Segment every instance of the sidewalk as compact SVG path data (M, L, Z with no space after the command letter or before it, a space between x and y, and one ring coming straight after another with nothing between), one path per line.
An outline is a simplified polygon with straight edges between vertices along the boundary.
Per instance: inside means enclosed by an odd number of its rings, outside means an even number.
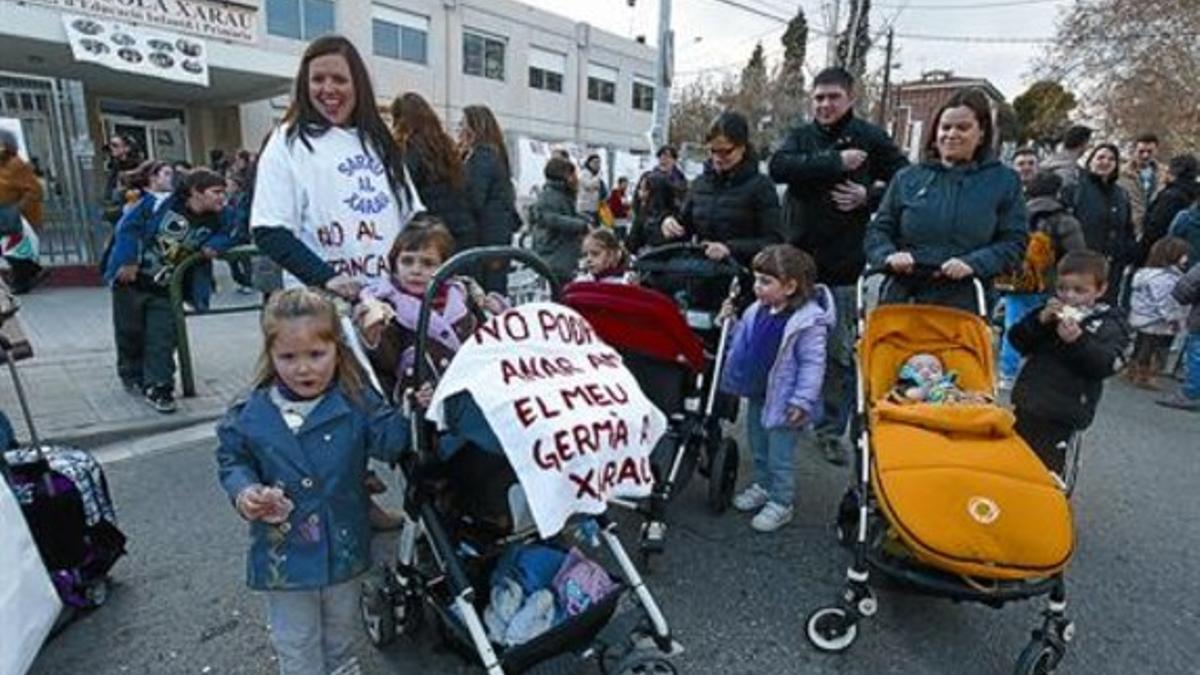
M69 288L40 288L20 299L22 308L18 316L34 351L34 357L17 363L37 427L44 440L56 440L91 447L216 419L232 399L249 384L260 348L257 312L189 318L189 331L196 375L197 397L179 400L179 411L166 416L155 411L139 396L125 392L117 378L109 290L103 287ZM28 439L16 395L7 372L0 375L0 407L12 421L22 442ZM234 295L224 265L218 265L218 282L224 291L214 298L214 306L252 304L258 297Z

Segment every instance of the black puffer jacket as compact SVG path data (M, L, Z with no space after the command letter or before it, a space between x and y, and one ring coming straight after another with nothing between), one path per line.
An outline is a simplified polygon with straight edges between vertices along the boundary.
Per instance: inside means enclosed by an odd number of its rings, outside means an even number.
M513 232L520 227L520 219L515 206L515 191L509 174L497 148L486 144L476 145L465 162L466 190L470 212L478 227L480 245L510 245Z
M1103 390L1103 380L1113 375L1122 367L1124 351L1129 341L1128 327L1117 311L1105 305L1097 305L1080 324L1084 334L1070 345L1057 336L1055 323L1043 324L1039 318L1043 305L1032 311L1009 332L1009 341L1027 359L1014 386L1012 400L1018 415L1058 421L1081 430L1091 424Z
M852 285L864 267L863 239L866 226L883 195L884 187L875 187L876 182L887 183L897 171L909 163L884 130L849 114L834 125L826 128L813 122L794 128L771 158L769 165L770 176L775 182L788 185L786 228L789 241L812 254L817 264L819 281L834 286ZM842 181L852 181L868 188L868 202L854 211L844 212L837 209L831 197L833 189ZM844 170L840 152L847 149L860 149L868 154L867 161L853 173Z
M734 258L748 268L754 256L766 246L784 241L781 222L779 200L773 182L758 170L757 160L749 153L743 162L728 172L719 174L709 161L705 163L703 173L692 182L678 220L687 231L687 236L697 236L703 241L721 242L728 246Z
M1115 267L1122 267L1129 262L1134 253L1134 233L1132 224L1131 205L1127 191L1114 181L1105 181L1097 175L1085 171L1077 185L1063 190L1063 201L1083 227L1085 240L1089 249L1102 253L1116 263Z
M1177 214L1191 206L1200 194L1200 185L1190 176L1183 179L1176 179L1162 190L1154 199L1151 204L1144 223L1143 236L1138 248L1138 257L1135 262L1139 265L1143 265L1151 246L1166 235Z
M482 240L476 220L470 208L464 183L457 187L448 181L434 179L426 169L427 164L414 148L405 154L405 162L414 185L425 207L426 211L442 220L453 235L457 251L466 250L480 245Z

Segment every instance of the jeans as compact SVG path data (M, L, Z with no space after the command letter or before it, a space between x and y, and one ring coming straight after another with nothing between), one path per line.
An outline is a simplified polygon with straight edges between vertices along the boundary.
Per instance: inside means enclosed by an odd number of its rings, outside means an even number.
M762 424L763 399L747 399L746 427L752 458L753 471L752 480L767 491L770 501L789 508L793 504L795 489L795 449L801 433L798 429L783 428L777 429L765 429Z
M1189 333L1184 349L1183 355L1186 370L1184 382L1181 391L1183 396L1191 400L1200 400L1200 332Z
M116 346L118 375L124 383L146 387L162 387L174 389L174 353L176 345L175 326L169 300L165 295L140 289L133 285L119 284L114 286L112 312Z
M1015 325L1021 321L1028 313L1039 306L1046 298L1045 294L1035 293L1012 293L1004 296L1004 335L1002 340L1000 358L1000 373L1002 377L1011 380L1017 376L1022 360L1021 354L1011 344L1008 338L1009 333Z
M848 420L856 399L854 361L854 338L856 318L855 298L856 286L839 286L830 288L835 303L836 319L828 334L826 358L826 367L822 391L822 401L823 414L817 428L818 435L823 438L841 438L845 432Z
M356 673L354 650L361 628L359 615L360 579L351 580L315 590L266 591L267 618L270 638L279 660L280 675L326 675L330 673Z

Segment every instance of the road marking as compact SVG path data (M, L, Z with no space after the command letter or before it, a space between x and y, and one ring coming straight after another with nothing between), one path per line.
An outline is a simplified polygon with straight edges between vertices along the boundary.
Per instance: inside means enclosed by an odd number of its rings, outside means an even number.
M102 464L109 464L169 451L180 446L215 438L215 422L209 421L173 431L149 436L130 441L125 441L108 444L92 451L93 456Z

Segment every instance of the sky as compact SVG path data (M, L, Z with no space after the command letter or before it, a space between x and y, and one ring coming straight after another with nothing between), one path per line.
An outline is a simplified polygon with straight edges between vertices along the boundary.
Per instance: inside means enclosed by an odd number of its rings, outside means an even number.
M897 32L894 81L916 80L924 70L949 69L962 76L986 77L1011 100L1030 84L1032 64L1044 48L1038 44L1007 44L940 42L909 36L968 36L978 38L1026 39L1052 37L1058 12L1073 0L873 0L870 24L873 33L891 22ZM726 74L738 72L758 40L762 41L771 65L781 57L784 23L761 14L791 17L798 5L804 9L811 29L806 67L813 73L825 65L826 41L812 32L827 30L827 9L835 0L673 0L672 23L676 36L676 86L701 77L720 78ZM581 21L622 36L645 35L650 44L656 43L659 0L637 0L631 9L628 0L520 0L525 3ZM872 69L883 63L882 38L868 60ZM849 0L842 0L840 26L846 25ZM732 6L730 1L758 12Z

